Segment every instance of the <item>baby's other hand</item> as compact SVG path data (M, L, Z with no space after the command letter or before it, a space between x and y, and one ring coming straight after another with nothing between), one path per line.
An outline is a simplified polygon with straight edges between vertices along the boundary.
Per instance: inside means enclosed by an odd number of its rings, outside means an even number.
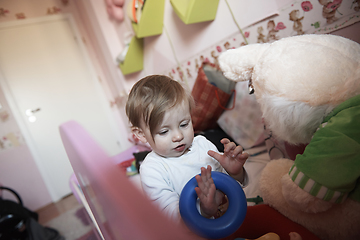
M224 146L224 153L222 154L212 151L208 151L209 156L210 156L216 159L233 178L241 182L242 182L243 176L243 166L249 156L249 154L245 152L243 152L243 148L240 146L236 146L236 144L228 139L226 138L225 138L221 140L221 142Z

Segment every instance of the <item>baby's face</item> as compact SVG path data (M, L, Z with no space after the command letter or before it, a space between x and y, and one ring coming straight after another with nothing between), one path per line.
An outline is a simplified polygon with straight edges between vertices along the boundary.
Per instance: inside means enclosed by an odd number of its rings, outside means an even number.
M191 118L190 111L188 103L184 101L183 103L176 106L172 108L165 113L164 118L161 124L155 129L153 137L155 137L153 141L149 128L143 128L145 136L148 142L154 151L161 156L166 157L178 157L182 155L188 151L192 143L194 137L194 133Z

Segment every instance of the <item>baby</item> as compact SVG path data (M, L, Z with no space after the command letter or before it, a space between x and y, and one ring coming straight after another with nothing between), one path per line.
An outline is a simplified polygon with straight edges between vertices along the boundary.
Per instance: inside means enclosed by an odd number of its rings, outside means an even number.
M228 174L240 183L244 188L248 181L247 174L243 166L249 155L239 146L225 138L220 141L224 146L224 154L220 154L214 144L201 135L195 137L191 117L191 111L194 105L194 101L190 93L183 88L178 82L166 76L160 75L151 75L140 80L132 87L126 106L126 113L132 126L131 131L141 142L149 144L152 149L140 166L141 183L144 191L166 214L175 220L180 220L179 207L179 198L182 190L188 181L196 175L198 185L195 189L200 201L200 209L203 216L209 218L216 215L224 195L221 191L217 190L211 177L211 171L220 171Z

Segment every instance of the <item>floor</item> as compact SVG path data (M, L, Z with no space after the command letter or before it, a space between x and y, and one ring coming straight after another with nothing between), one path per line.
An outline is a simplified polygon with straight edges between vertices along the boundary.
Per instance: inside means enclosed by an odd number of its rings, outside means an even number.
M39 215L39 223L43 225L44 224L69 211L80 207L81 205L77 200L73 194L70 194L59 201L55 203L52 203L38 210L37 212Z
M66 240L93 240L100 239L95 232L92 227L91 221L83 205L79 203L73 194L70 194L59 201L55 203L50 204L42 208L37 211L39 218L38 222L45 227L49 227L58 231L61 236Z

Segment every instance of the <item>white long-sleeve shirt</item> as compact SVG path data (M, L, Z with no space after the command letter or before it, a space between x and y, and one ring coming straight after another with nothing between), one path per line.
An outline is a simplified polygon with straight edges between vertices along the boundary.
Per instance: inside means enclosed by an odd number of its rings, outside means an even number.
M212 168L212 171L216 171L225 172L219 162L207 154L208 150L218 151L215 145L202 136L196 136L188 152L179 157L172 157L166 158L159 155L154 152L150 152L140 166L140 176L143 189L149 198L153 201L171 218L175 220L180 220L179 205L179 200L181 192L184 187L189 180L201 172L201 166L206 168L209 164ZM244 171L245 176L243 185L247 185L247 173Z

